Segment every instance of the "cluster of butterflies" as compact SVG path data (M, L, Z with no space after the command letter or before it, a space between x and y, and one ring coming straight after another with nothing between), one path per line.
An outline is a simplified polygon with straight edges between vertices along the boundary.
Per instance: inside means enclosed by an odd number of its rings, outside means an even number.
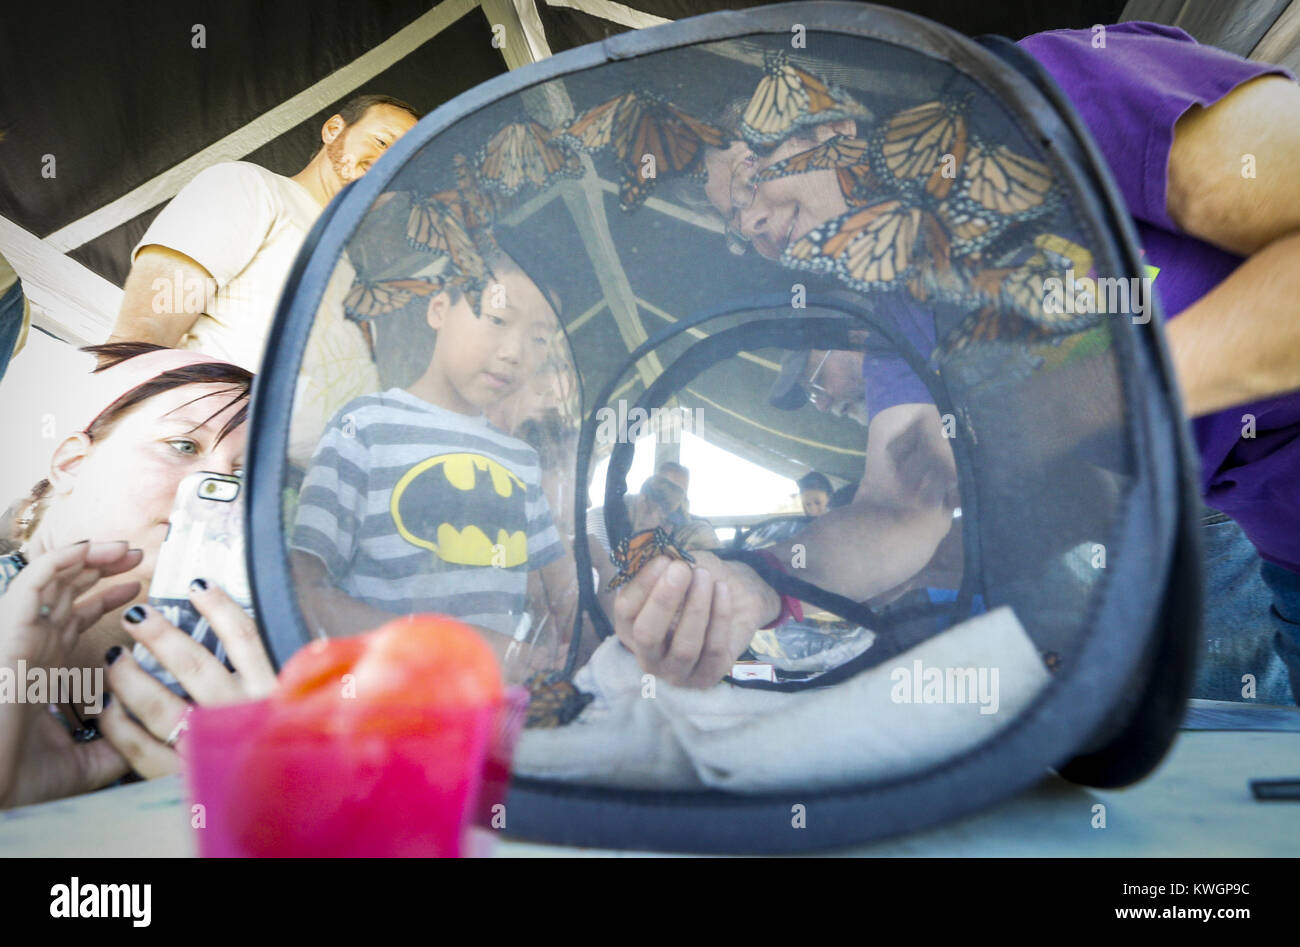
M1063 278L1068 267L1085 274L1092 264L1088 252L1062 237L1022 227L1047 217L1060 207L1061 198L1048 165L971 132L967 120L971 97L957 99L938 99L901 111L860 135L838 135L761 169L750 186L813 172L833 172L848 211L808 232L785 247L780 261L790 268L831 275L861 293L904 290L920 302L951 302L973 313L944 338L940 352L951 353L976 343L1012 338L1019 342L1050 341L1096 322L1092 314L1054 311L1044 290L1045 280ZM784 53L768 55L764 75L742 117L741 132L755 151L769 151L803 128L859 117L863 111L846 92L791 64Z
M857 121L861 135L839 135L763 168L750 185L816 172L833 171L849 211L811 230L785 248L780 262L794 269L832 275L860 293L904 290L919 301L955 303L973 313L942 341L945 352L1004 337L1029 342L1074 333L1096 319L1090 315L1051 311L1045 304L1044 280L1060 276L1078 253L1064 255L1024 234L1026 225L1049 216L1061 203L1048 165L973 133L967 123L970 98L935 100L904 110L868 129L865 110L848 92L793 63L784 51L765 55L764 72L740 119L739 133L756 153L768 152L802 130L848 119ZM544 189L560 178L581 176L583 154L611 153L620 169L619 201L626 210L641 206L659 181L674 177L703 178L705 149L727 147L735 137L651 92L631 90L595 106L560 128L548 129L532 119L511 123L498 130L473 159L455 156L456 189L424 195L412 193L406 235L409 246L446 259L438 277L358 282L344 303L349 317L368 321L454 283L476 298L491 279L491 260L497 251L490 226L509 203L531 188Z
M662 97L649 92L633 91L618 96L586 111L562 128L551 130L532 120L510 123L494 134L472 161L463 155L455 156L456 189L424 195L412 194L406 235L409 246L447 259L442 273L436 277L358 282L345 301L345 310L352 319L369 320L406 305L415 296L434 293L453 283L468 292L479 293L491 278L490 261L497 249L491 230L492 223L511 201L531 188L544 189L558 179L580 177L584 170L580 155L612 150L621 165L620 204L629 211L641 205L659 180L682 175L702 176L704 148L724 146L727 136L720 129L699 120Z

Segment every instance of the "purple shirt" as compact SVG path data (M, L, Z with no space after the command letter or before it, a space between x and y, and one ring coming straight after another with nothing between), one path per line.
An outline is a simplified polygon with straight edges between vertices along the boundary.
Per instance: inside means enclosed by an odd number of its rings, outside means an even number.
M868 353L863 359L863 376L865 387L865 400L870 420L887 408L902 404L934 402L930 391L905 360L896 355ZM900 293L883 299L878 311L888 317L921 358L927 358L937 343L934 313Z
M1231 274L1243 259L1179 231L1169 217L1166 200L1167 172L1176 121L1193 105L1210 106L1245 81L1267 74L1291 75L1281 67L1251 62L1214 48L1200 45L1181 29L1151 23L1131 22L1106 27L1106 48L1094 48L1092 30L1063 30L1031 35L1019 43L1051 73L1090 130L1135 220L1146 264L1159 268L1154 284L1166 319L1174 318ZM1300 392L1195 418L1192 424L1201 460L1201 483L1205 502L1236 520L1266 560L1300 573ZM1243 414L1255 416L1255 437L1243 437Z

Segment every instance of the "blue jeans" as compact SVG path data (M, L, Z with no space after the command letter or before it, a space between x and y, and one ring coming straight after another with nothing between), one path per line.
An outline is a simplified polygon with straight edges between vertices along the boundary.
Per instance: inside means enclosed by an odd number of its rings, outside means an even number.
M24 297L20 282L15 282L13 286L0 297L0 378L4 376L22 327L24 307Z
M1264 561L1261 571L1262 577L1273 593L1273 600L1270 616L1275 627L1274 646L1277 654L1286 666L1289 674L1290 689L1294 700L1300 705L1300 574Z
M1256 693L1252 702L1289 705L1298 702L1294 693L1300 680L1300 576L1264 562L1236 523L1222 514L1208 510L1202 520L1205 572L1204 650L1191 694L1192 698L1243 701L1243 675L1254 675Z

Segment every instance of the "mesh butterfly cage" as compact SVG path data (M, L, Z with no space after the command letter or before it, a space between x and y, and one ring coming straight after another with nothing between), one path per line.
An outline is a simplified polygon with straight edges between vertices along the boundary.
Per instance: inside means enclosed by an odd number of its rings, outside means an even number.
M506 676L533 692L507 804L511 836L574 845L714 852L794 852L857 843L952 819L1010 796L1054 771L1087 786L1121 786L1148 774L1172 742L1195 656L1200 598L1189 453L1153 299L1143 293L1132 227L1088 135L1049 78L1007 40L971 40L907 13L854 4L803 3L715 14L611 38L488 81L432 112L326 209L290 273L255 394L248 551L262 633L279 664L312 637L354 634L398 613L441 611L470 622L500 645ZM679 559L717 581L675 615L650 615L650 566ZM704 622L718 622L722 672L694 677L662 671ZM797 477L822 472L838 503L821 517L803 517L792 499ZM367 340L362 360L343 355L348 332ZM689 469L685 485L657 468L667 458Z

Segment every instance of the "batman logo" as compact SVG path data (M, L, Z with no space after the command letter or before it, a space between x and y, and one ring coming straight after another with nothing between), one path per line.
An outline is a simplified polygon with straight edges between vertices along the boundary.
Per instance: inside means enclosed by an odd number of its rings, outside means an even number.
M525 482L494 459L475 453L448 453L425 459L404 473L394 489L389 507L398 532L406 542L432 551L442 561L456 565L513 567L527 562Z

